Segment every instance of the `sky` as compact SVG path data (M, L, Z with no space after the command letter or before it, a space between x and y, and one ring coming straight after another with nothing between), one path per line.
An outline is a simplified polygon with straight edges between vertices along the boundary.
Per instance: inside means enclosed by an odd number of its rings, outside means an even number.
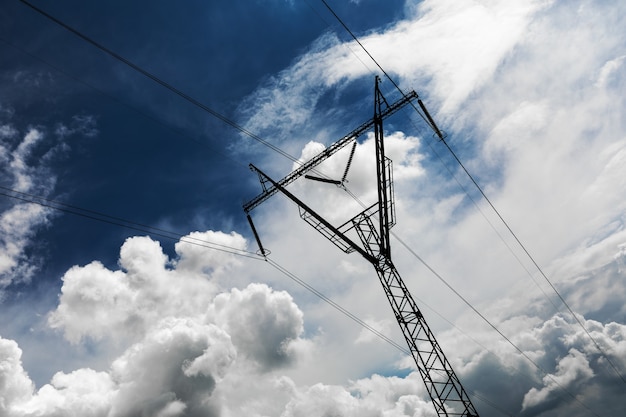
M0 413L8 417L343 416L436 416L414 361L379 335L405 346L373 267L356 253L345 254L299 218L297 206L277 194L250 213L269 257L262 258L241 206L263 190L250 162L277 180L373 116L374 77L381 76L381 90L390 104L401 98L400 92L416 91L446 137L445 145L409 105L385 120L385 148L393 163L397 221L391 241L392 259L481 416L614 416L626 409L626 46L626 3L616 0L328 0L329 5L361 42L367 54L320 0L82 2L73 0L31 3L118 56L114 58L19 0L0 0ZM376 200L373 132L360 136L344 188L300 178L288 189L337 226ZM321 164L318 171L331 178L341 178L350 154L349 146Z

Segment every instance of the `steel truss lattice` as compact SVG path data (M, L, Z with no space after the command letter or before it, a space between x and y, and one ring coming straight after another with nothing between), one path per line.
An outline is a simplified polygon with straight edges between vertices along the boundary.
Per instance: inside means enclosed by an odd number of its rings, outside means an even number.
M263 193L243 206L262 253L266 253L251 220L250 211L275 193L280 192L298 205L301 217L330 241L346 253L358 252L374 266L385 293L431 399L438 416L478 417L478 413L467 394L391 259L390 229L396 224L391 160L385 156L384 143L383 119L418 97L414 92L389 106L379 89L379 78L376 77L375 87L374 116L370 122L366 122L350 134L344 137L282 180L276 182L252 164L251 169L257 172L263 186ZM378 201L336 228L284 187L316 166L371 127L375 132ZM332 184L342 185L352 158L353 150L342 181L324 180ZM420 100L420 106L425 110Z

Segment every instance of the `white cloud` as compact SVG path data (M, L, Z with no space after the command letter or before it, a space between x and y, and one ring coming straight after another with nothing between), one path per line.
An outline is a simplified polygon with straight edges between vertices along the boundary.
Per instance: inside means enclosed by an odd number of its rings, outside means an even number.
M294 365L307 351L307 342L300 337L303 331L302 313L287 293L274 291L264 284L252 284L243 289L220 293L213 282L229 272L229 265L236 265L232 254L216 251L202 262L192 259L199 254L187 235L176 247L179 257L171 263L163 253L158 243L146 237L129 238L120 249L120 270L110 271L96 261L84 267L74 267L66 273L57 309L50 316L50 325L64 330L65 338L76 344L89 337L93 343L118 343L123 351L104 372L82 367L70 373L59 372L34 394L32 383L21 367L19 360L21 352L14 341L2 341L9 354L4 371L5 381L0 396L12 399L4 406L9 416L22 417L33 415L128 416L132 415L193 416L221 415L223 409L232 409L234 405L222 403L225 398L239 397L240 386L254 374L268 381L278 381L271 372ZM246 244L239 235L214 232L193 233L196 238L212 236L226 245ZM248 401L264 401L270 385L257 387L259 397Z
M31 156L34 147L42 140L44 136L42 132L32 128L24 137L22 141L15 149L12 154L13 157L9 165L10 170L13 172L15 177L13 186L17 190L23 192L31 191L33 184L31 178L33 169L28 166L26 159Z
M489 1L430 1L420 2L414 15L390 31L364 39L364 44L387 70L397 74L409 85L416 83L423 77L430 78L429 92L442 101L441 111L448 115L457 110L459 106L474 91L489 81L498 67L527 32L533 16L549 5L551 1L540 0L536 1L516 1L504 3Z
M290 295L285 292L274 292L267 286L260 284L252 284L243 291L234 289L228 294L221 294L216 297L208 314L208 320L215 322L229 333L240 353L252 359L266 370L287 365L297 356L292 342L296 341L303 331L303 322L302 313L294 303Z
M374 329L378 332L389 336L385 330L391 328L397 324L389 320L382 320L366 319L362 321L364 321L369 327ZM358 336L354 342L356 345L361 344L367 344L373 342L377 342L377 335L365 328L363 328Z
M119 358L112 363L111 376L116 381L119 392L111 409L111 415L120 416L149 414L180 415L183 410L186 416L217 415L215 400L211 395L217 382L236 357L235 350L230 341L230 337L222 330L213 325L207 325L192 319L165 319L141 341L133 345ZM178 414L170 414L177 410Z
M198 264L195 270L188 264L180 271L164 255L157 243L145 237L129 239L122 248L120 263L125 270L109 271L97 263L68 271L56 315L66 305L73 314L86 316L72 335L65 327L67 337L92 337L102 331L104 338L118 337L123 346L121 354L104 370L80 368L68 373L60 372L36 392L19 361L21 353L15 342L2 340L6 359L2 368L0 397L5 398L5 409L10 417L73 415L79 416L181 415L257 416L274 415L287 416L339 414L343 415L434 416L434 410L426 399L425 389L419 373L413 372L404 378L374 375L341 384L316 383L299 385L294 378L313 365L326 374L332 363L324 337L303 338L303 313L287 292L272 290L265 284L251 284L244 288L223 291L207 286L198 297L204 299L191 308L178 302L178 297L159 297L163 274L177 274L177 280L168 280L169 290L194 280L213 281L212 271L230 272L215 266L229 262L230 255L215 256L215 265ZM521 316L514 312L499 325L525 352L548 370L554 369L552 378L546 377L504 342L494 340L493 331L475 334L494 349L498 356L495 360L451 331L439 336L440 343L449 348L450 357L468 388L492 399L499 393L508 400L496 404L511 412L524 404L527 409L559 409L560 388L582 392L581 401L594 407L593 388L616 380L584 333L562 314L544 320L540 317ZM617 323L604 324L586 319L585 325L604 348L622 366L619 358L626 358L626 325ZM376 342L362 335L353 337L354 345L341 344L348 357L358 357L361 350L377 351ZM132 339L116 328L147 314L143 309L164 311L163 316L153 315L150 322L142 322ZM85 300L92 311L81 310L72 298ZM111 303L113 298L132 306L125 310ZM114 317L108 322L99 312L107 310ZM238 235L216 234L239 242ZM381 323L382 328L395 328L395 323ZM337 336L331 324L325 324L326 330ZM125 296L118 290L126 281ZM486 392L491 385L496 394ZM88 325L97 330L87 332Z
M339 415L348 417L357 416L412 416L436 416L433 406L415 394L423 391L421 387L423 383L418 373L414 373L405 378L390 377L388 378L376 375L353 382L347 387L332 385L316 384L297 393L291 401L286 405L285 410L281 417L299 417L304 416L321 417L331 415Z
M45 385L38 390L36 395L21 403L16 404L10 411L9 416L20 416L43 415L52 417L69 416L102 416L107 414L114 393L113 389L114 383L106 373L92 370L87 368L74 371L68 374L61 372L56 373L49 384Z
M620 80L619 76L616 73L623 65L626 58L626 55L623 55L608 61L601 67L600 73L596 82L595 86L599 88L605 88L611 84L612 78L619 82Z
M15 404L19 404L31 395L34 389L34 385L23 368L21 360L22 352L15 341L4 339L0 337L0 411L4 416L10 411Z
M450 116L471 94L490 80L497 68L527 32L533 16L547 7L552 1L477 2L469 1L424 1L414 8L410 16L383 32L375 32L361 38L361 42L386 71L400 78L404 86L421 85L425 79L430 79L429 93L443 103L441 111ZM329 34L322 37L290 67L269 80L266 86L257 90L239 107L248 128L264 137L270 137L281 140L293 139L294 132L301 131L308 122L324 92L331 87L341 89L348 82L368 74L376 67L355 42L341 44L334 35Z
M216 287L207 277L216 279L238 263L232 255L217 251L210 251L203 247L194 245L188 242L210 241L244 249L246 244L240 235L208 231L204 233L194 232L175 245L179 258L172 263L164 253L159 243L147 237L135 237L127 239L120 249L120 270L112 271L95 261L85 266L75 266L64 275L59 306L50 314L49 323L54 328L62 329L67 339L76 344L85 336L96 340L105 339L116 341L142 337L153 322L172 316L193 316L203 313L209 299L215 295Z
M94 116L82 114L83 115L73 115L69 124L58 123L54 131L57 136L64 138L74 135L79 135L83 137L91 138L97 136L99 132L98 132L96 119Z
M243 250L247 249L247 243L243 237L236 233L232 232L228 234L220 232L206 231L208 232L192 232L185 239L176 243L175 250L179 257L176 262L176 271L200 271L203 273L214 275L221 275L227 272L227 270L238 263L235 257L225 257L219 251L207 251L205 247L201 246L203 242L210 242L220 250L220 245L229 248L237 248Z
M9 408L9 416L107 416L155 415L170 416L189 415L217 415L215 400L210 396L217 382L236 356L228 335L215 326L191 319L165 319L153 327L143 340L130 346L120 357L113 362L108 372L97 372L88 368L79 369L68 374L61 372L55 374L50 383L40 388L36 393L26 400L24 395Z
M37 229L47 224L51 215L50 210L36 204L19 202L3 204L0 209L0 290L16 282L28 282L36 268L36 262L27 262L26 252ZM8 194L13 195L12 190L25 193L42 193L44 197L50 192L54 182L54 177L47 176L47 168L42 165L33 165L34 157L33 153L34 149L44 138L44 134L39 130L32 128L15 143L19 133L12 125L3 125L3 133L0 137L0 171L3 175L2 185L7 188Z
M36 204L18 204L3 212L0 218L0 229L3 235L2 242L3 251L2 256L3 262L0 263L0 272L7 275L11 271L16 268L23 255L25 247L29 244L28 240L32 233L30 229L38 225L46 224L47 220L48 211Z

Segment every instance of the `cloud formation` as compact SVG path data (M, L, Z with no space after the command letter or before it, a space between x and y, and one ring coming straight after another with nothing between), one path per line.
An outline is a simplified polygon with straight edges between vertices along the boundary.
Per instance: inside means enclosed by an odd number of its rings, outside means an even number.
M289 416L312 415L321 417L331 412L346 415L378 415L383 411L412 417L417 409L430 410L430 405L419 397L421 381L417 374L405 378L375 376L353 382L350 386L328 385L299 386L284 373L297 366L300 361L310 360L311 340L303 339L303 314L286 292L276 291L263 284L250 284L246 288L220 292L212 282L220 273L228 273L234 265L233 255L216 255L214 268L207 274L207 263L196 269L176 268L186 256L185 247L179 251L177 261L166 259L157 242L145 237L127 239L120 251L120 270L111 271L96 263L71 269L65 276L58 307L50 316L50 324L63 330L66 338L76 344L89 337L99 343L116 338L125 345L122 353L104 370L80 368L70 372L57 372L48 384L36 389L21 365L21 351L15 341L0 339L3 356L0 379L0 393L4 415L12 417L41 416L235 416L244 411L253 416L274 415ZM184 295L165 297L159 290L163 279L168 279L169 289L184 287L190 291ZM205 232L232 245L243 242L239 235ZM148 310L162 315L148 316ZM184 296L188 303L179 302ZM116 314L104 315L105 310Z
M106 268L99 262L95 261L85 266L75 266L64 275L59 307L49 316L50 327L62 329L67 339L76 344L86 337L96 340L107 338L114 341L132 339L143 336L151 324L167 317L198 314L206 304L206 299L214 296L215 288L208 280L199 279L197 275L180 273L168 266L169 261L163 252L159 243L147 237L134 237L128 239L121 248L119 262L121 269L113 271ZM185 270L190 263L195 263L201 273L206 264L194 261L194 250L187 256L185 250L189 245L179 243L181 269ZM214 233L208 232L204 234L194 234L195 238L211 237ZM226 263L222 268L228 268Z
M429 79L429 94L442 103L441 112L447 114L453 112L474 92L490 80L498 67L509 53L521 40L534 16L553 2L545 0L515 1L503 4L469 1L426 1L407 4L408 16L389 28L361 36L360 41L377 61L408 90L416 88ZM349 82L379 71L356 42L342 43L335 34L327 33L311 46L310 50L297 59L291 66L268 80L266 85L256 90L240 107L242 117L251 131L260 133L262 137L272 137L278 140L294 139L293 132L304 129L327 90L344 88Z
M287 293L274 291L262 284L253 284L243 289L218 293L214 281L239 262L231 255L216 253L199 262L197 248L183 240L176 246L179 256L172 262L163 253L158 243L147 237L135 237L127 240L120 250L119 270L111 271L98 262L70 269L65 275L58 306L49 316L50 327L61 329L69 341L76 344L88 339L96 343L115 343L122 345L123 351L104 372L82 367L70 373L58 372L48 384L36 390L19 363L21 352L14 341L1 340L7 358L3 370L2 396L7 415L20 417L33 415L132 416L138 415L191 416L221 415L221 394L214 393L219 383L228 377L230 368L234 366L245 375L270 372L288 365L298 357L303 329L302 313ZM233 247L246 244L239 235L215 232L193 233L195 239L211 239Z
M473 149L462 154L500 210L529 245L588 330L623 374L626 370L624 224L626 179L623 88L624 36L619 29L626 7L616 2L581 1L567 4L554 1L426 1L407 5L407 18L388 28L361 37L364 43L404 85L425 84L436 116L448 129L455 147ZM406 374L406 357L380 349L375 339L336 319L337 313L311 296L298 299L267 284L280 281L271 272L237 261L234 257L180 240L172 258L150 237L131 237L121 246L118 269L97 261L66 271L58 304L47 322L75 346L115 344L118 354L105 366L56 373L47 385L36 388L21 365L21 348L12 340L0 339L0 410L11 417L71 415L90 416L327 416L434 416L418 372L403 377L378 375ZM539 294L546 282L532 283L485 222L493 218L475 211L454 180L436 171L423 148L427 139L396 131L388 133L388 150L395 164L402 237L428 260L500 328L541 370L467 311L410 256L400 250L393 252L412 289L482 344L478 344L434 320L440 341L483 416L502 415L487 402L512 415L583 416L600 409L618 415L625 407L622 382L576 322ZM336 36L325 35L291 65L252 94L242 105L241 115L250 131L281 140L304 159L322 149L324 133L345 128L330 122L313 141L293 137L294 130L309 125L324 99L370 72ZM290 235L297 226L282 208L263 214L265 223L276 224L276 232L266 234L276 254L282 253L310 281L330 292L335 300L393 337L395 325L383 300L379 285L354 258L338 258L329 242ZM356 206L340 190L301 181L293 187L338 220L345 220ZM348 185L365 201L373 195L371 137L359 141ZM22 137L8 124L0 132L18 142L0 153L6 164L25 158L38 136ZM243 249L248 245L240 234L208 231L187 236ZM319 169L335 179L343 175L348 148ZM15 163L15 172L25 176L15 184L28 186L32 174L27 163Z
M360 36L365 46L403 86L424 85L433 114L449 135L449 141L499 210L574 309L586 317L586 327L608 329L623 329L623 259L614 252L623 246L625 202L624 125L623 71L625 37L617 22L626 15L623 4L588 1L567 4L551 1L501 3L468 1L456 2L424 2L410 3L407 19L381 31ZM597 387L623 386L592 346L561 342L560 337L589 339L580 328L538 337L543 322L566 320L556 328L578 326L555 312L552 302L535 302L544 293L560 310L564 307L494 214L483 203L463 174L454 179L433 169L428 159L425 167L415 162L412 167L423 170L398 199L398 216L404 220L400 236L445 277L454 277L451 284L497 323L516 323L509 333L542 341L528 353L542 361L551 377L531 369L519 355L505 354L512 361L481 359L477 374L490 375L490 367L496 366L493 380L502 381L512 377L498 368L518 365L529 380L502 384L514 394L506 409L533 415L549 409L555 416L575 409L580 416L586 412L575 404L570 409L552 379L581 395L594 411L601 407L591 395ZM277 122L276 137L289 141L292 126L306 126L315 110L310 101L321 107L320 85L337 92L370 72L351 53L361 54L357 46L351 50L330 34L322 42L256 92L245 113L253 129L257 120ZM459 316L463 310L450 301L453 296L436 280L425 277L414 288L445 314ZM334 216L345 220L354 202L339 201L328 187L306 184L301 188L309 201L318 202ZM605 341L605 329L594 335L606 343L621 372L625 372L620 336ZM408 270L421 272L415 261L395 250L396 262ZM364 297L372 288L361 280L357 283L340 281ZM337 165L324 171L336 179L346 154L337 156ZM283 120L281 107L284 103L299 116ZM302 157L322 148L319 144L308 144ZM457 182L464 186L482 211L477 211ZM333 273L323 265L315 266L324 275ZM624 402L613 398L612 407L617 410ZM358 302L344 301L358 311ZM317 242L306 242L319 253ZM321 131L334 131L326 122ZM493 386L484 376L481 385ZM508 390L492 387L504 396ZM423 145L429 138L416 138ZM582 57L578 50L591 51Z

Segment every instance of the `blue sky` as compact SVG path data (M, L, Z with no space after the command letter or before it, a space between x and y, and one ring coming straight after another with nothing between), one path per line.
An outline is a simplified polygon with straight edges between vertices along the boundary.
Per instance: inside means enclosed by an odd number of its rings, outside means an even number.
M92 416L309 416L340 415L431 416L434 410L411 360L271 266L285 268L391 339L403 342L372 268L355 254L345 255L301 221L294 206L278 195L252 213L264 244L272 251L269 263L254 257L256 246L241 206L261 190L251 162L278 180L295 167L293 162L125 65L16 0L3 0L0 15L0 165L2 193L20 192L63 203L91 217L108 216L109 224L0 195L0 411L11 417L71 415ZM614 415L623 409L626 371L626 231L626 103L623 98L626 58L625 6L616 1L359 1L328 2L404 91L416 90L448 137L448 141L529 252L529 259L446 149L413 111L402 111L385 121L388 155L393 159L398 221L392 243L395 262L482 416ZM196 2L35 2L36 6L296 158L309 158L371 117L374 75L383 75L320 1L261 0ZM299 180L290 188L337 225L353 216L359 207L342 188ZM374 200L372 136L359 139L347 186L363 202ZM516 346L508 343L413 255L417 254ZM341 177L348 157L348 148L319 167L330 177ZM392 83L383 79L382 90L390 103L400 98ZM109 223L133 222L135 230ZM216 244L238 255L205 247ZM559 294L578 315L575 321Z

